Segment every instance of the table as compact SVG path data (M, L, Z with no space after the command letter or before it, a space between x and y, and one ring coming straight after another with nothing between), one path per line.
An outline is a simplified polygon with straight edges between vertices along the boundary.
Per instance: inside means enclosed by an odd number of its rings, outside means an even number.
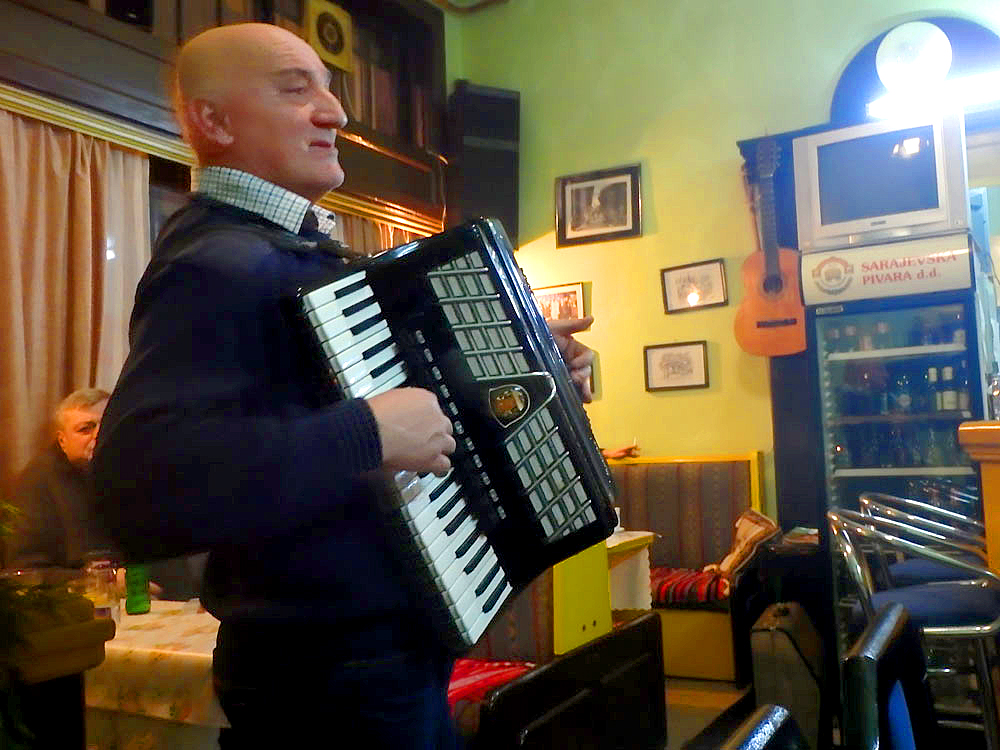
M88 750L173 750L178 747L187 750L217 750L219 728L229 725L214 692L212 682L212 654L220 622L193 602L153 601L150 613L132 616L123 613L114 639L106 643L106 657L103 663L85 674Z
M653 532L645 531L619 531L612 534L606 541L608 557L608 567L609 583L612 610L627 610L650 609L652 604L650 582L649 546L655 541L657 535Z

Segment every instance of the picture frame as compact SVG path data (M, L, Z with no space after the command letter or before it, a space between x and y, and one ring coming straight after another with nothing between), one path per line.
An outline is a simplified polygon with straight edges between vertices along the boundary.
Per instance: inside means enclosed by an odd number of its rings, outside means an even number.
M586 313L584 307L584 282L575 282L566 284L535 288L533 293L546 320L553 320L584 317Z
M660 269L661 285L665 313L667 314L728 305L728 295L724 259L717 258L709 260Z
M558 177L555 183L555 219L557 247L622 239L641 235L641 184L639 163L614 168Z
M709 378L706 340L651 345L644 347L644 368L647 391L677 390L709 387Z

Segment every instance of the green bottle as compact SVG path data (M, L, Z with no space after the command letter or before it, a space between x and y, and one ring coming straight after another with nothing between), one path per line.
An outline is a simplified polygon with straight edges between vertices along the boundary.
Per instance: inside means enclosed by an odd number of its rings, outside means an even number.
M150 609L149 582L149 569L147 564L129 564L126 568L125 578L126 588L126 612L130 615L135 615L148 613Z

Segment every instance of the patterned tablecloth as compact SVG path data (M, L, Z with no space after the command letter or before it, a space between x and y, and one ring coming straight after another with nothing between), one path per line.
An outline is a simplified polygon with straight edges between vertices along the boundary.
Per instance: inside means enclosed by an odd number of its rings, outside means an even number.
M199 608L196 601L188 603L153 601L150 613L133 616L122 613L115 638L106 644L106 657L103 664L85 673L86 702L88 710L88 746L98 748L166 748L195 746L193 731L205 735L206 741L213 744L219 728L229 726L212 688L212 659L219 623L213 616Z

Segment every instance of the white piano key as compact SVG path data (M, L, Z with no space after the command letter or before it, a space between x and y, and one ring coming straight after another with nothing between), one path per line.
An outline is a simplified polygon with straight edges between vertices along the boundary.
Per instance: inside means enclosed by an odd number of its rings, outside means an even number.
M376 380L368 378L354 385L349 391L345 391L350 398L366 398L402 385L408 380L405 364L401 363L388 370Z
M437 510L459 491L456 483L443 493L438 502L430 505L414 520L413 526L425 546L436 538L437 534L442 532L447 523L464 508L464 503L459 503L443 518L438 518Z
M505 584L503 591L491 608L486 608L485 606L503 579L504 575L502 568L492 581L490 586L480 595L475 594L475 586L471 587L456 603L455 608L463 626L473 639L473 642L478 639L502 604L510 594L510 583Z
M468 627L469 639L473 644L479 640L492 621L496 613L502 605L509 597L514 590L508 583L494 605L489 611L481 613L472 625Z
M339 291L364 280L367 272L361 271L346 276L333 282L303 295L303 298L309 306L316 307L326 303L335 298Z
M455 480L453 469L443 477L439 478L433 475L429 475L423 479L421 493L401 509L407 522L411 522L418 516L432 503L431 494L441 485Z
M345 324L349 329L371 318L383 318L381 308L376 301L372 301L372 303L359 309L353 313L344 315Z
M468 576L464 569L468 561L469 555L459 557L454 553L455 548L461 544L475 528L476 524L474 520L456 536L458 538L456 543L450 545L441 552L437 559L446 564L450 558L451 564L445 568L441 575L441 580L445 587L450 589L457 584L459 580ZM487 538L481 534L477 537L472 549L476 549Z
M436 538L428 542L427 546L429 554L433 559L442 561L443 565L450 565L451 561L459 558L455 556L455 551L476 527L475 516L470 513L467 517L452 534L442 533ZM463 498L463 506L468 507Z
M481 594L476 594L476 588L481 582L487 572L491 570L497 563L497 557L491 547L475 569L463 579L461 585L452 593L457 613L460 617L467 617L478 606L481 613L483 602L488 598L489 588ZM498 583L503 573L501 569L494 578Z
M365 285L349 293L338 296L337 301L343 310L357 303L374 296L373 292L369 286Z

